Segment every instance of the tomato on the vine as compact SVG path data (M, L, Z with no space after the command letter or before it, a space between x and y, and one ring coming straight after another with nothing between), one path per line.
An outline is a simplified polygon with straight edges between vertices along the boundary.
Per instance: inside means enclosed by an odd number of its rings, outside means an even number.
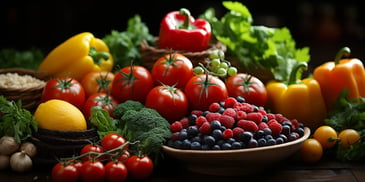
M72 164L65 164L61 162L57 162L53 167L51 173L51 177L53 182L63 182L65 181L70 182L74 182L78 181L79 176L79 172L77 168Z
M100 181L104 181L105 177L105 169L104 164L100 161L96 161L90 160L84 162L80 170L80 175L81 181Z
M82 109L83 106L85 101L85 92L80 82L79 83L76 79L69 77L63 77L61 78L55 78L48 80L42 92L41 98L41 102L43 102L47 101L51 99L58 99L66 101L74 105L80 109Z
M109 133L103 137L101 141L101 145L104 149L105 150L111 150L116 148L119 147L127 142L127 140L123 137L120 135L116 133ZM124 148L121 150L126 149L129 147L127 143Z
M105 177L106 181L111 182L121 182L125 181L128 175L128 170L124 163L123 163L119 161L115 162L113 161L109 161L105 166Z
M147 96L145 105L146 107L154 109L159 112L160 115L170 122L172 122L180 119L186 115L189 108L189 106L187 98L184 92L179 89L172 86L165 85L161 85L155 87L149 92Z
M98 71L94 72L90 72L83 77L80 83L83 87L85 91L86 97L88 97L93 94L102 92L103 93L110 93L111 91L112 86L112 82L114 78L114 73L106 71Z
M227 79L225 83L229 94L229 96L234 97L241 96L245 98L246 102L259 106L265 106L268 98L266 88L262 81L256 77L245 73L238 73L237 75L231 76Z
M128 66L123 68L116 72L112 84L112 90L111 95L115 98L121 103L127 100L134 100L143 103L145 102L145 99L148 93L153 87L153 80L150 71L144 67L135 65L137 66Z
M142 156L135 155L131 155L127 160L125 164L128 170L128 175L129 175L131 179L138 180L142 180L146 179L152 174L154 167L152 159L146 155Z
M113 112L114 109L119 103L116 99L112 97L112 96L105 93L97 93L90 95L85 102L84 106L82 110L85 117L85 118L89 118L91 114L91 111L92 107L97 106L99 106L103 109L107 111L111 117L114 117Z
M153 65L151 72L153 78L156 86L157 85L163 84L173 86L173 85L177 88L184 88L189 79L194 76L193 69L193 65L191 61L185 56L183 54L175 53L169 53L159 58Z
M200 74L191 78L188 82L185 87L185 93L188 99L190 109L195 110L195 109L200 110L208 110L210 104L214 102L219 102L225 100L228 96L228 92L225 83L219 78L215 76L207 74Z
M87 144L83 146L80 151L80 155L82 155L90 152L97 153L103 153L104 151L104 150L100 145L96 144ZM96 156L95 154L91 154L89 155L88 155L84 157L82 157L82 159L83 161L94 160ZM100 157L95 160L101 160L105 157L103 156Z

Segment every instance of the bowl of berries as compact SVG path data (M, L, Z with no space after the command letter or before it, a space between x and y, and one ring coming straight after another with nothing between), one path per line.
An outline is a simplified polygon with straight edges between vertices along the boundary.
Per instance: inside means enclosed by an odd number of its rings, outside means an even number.
M245 102L243 98L228 98L224 101L219 103L215 103L206 111L200 111L194 110L187 116L178 121L171 123L170 128L172 135L162 147L164 153L180 162L187 170L198 173L211 175L230 176L239 176L257 173L293 155L299 150L302 144L310 135L310 129L294 119L288 119L280 113L269 113L263 108Z

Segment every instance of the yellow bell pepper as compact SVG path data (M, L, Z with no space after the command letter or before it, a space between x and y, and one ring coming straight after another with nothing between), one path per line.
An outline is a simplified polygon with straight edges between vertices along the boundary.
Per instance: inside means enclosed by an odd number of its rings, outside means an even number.
M68 76L76 79L81 82L82 77L88 73L92 71L111 71L114 63L108 47L101 39L97 38L91 33L87 32L83 32L76 35L70 38L52 50L45 58L41 63L37 71L47 72L50 76L57 77L61 77Z
M268 106L273 112L282 114L289 119L296 119L300 122L302 122L305 126L309 127L312 131L324 123L327 113L325 102L321 92L320 85L315 79L311 78L306 78L302 80L296 80L296 75L299 69L307 69L307 63L301 62L292 69L288 83L279 82L275 81L269 81L266 86L268 94Z

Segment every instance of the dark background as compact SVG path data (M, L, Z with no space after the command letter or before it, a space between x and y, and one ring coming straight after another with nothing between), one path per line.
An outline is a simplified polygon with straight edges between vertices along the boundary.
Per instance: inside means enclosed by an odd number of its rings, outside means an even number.
M108 0L90 1L85 0L73 1L56 0L52 1L16 1L2 0L0 4L1 15L0 30L1 35L0 48L15 48L21 50L37 47L47 52L73 35L85 31L91 32L97 37L103 37L113 29L124 32L129 18L136 14L141 15L142 21L146 23L152 35L158 35L160 21L166 13L184 7L189 9L194 17L204 12L209 7L214 7L219 17L226 12L220 1L210 1L204 0L186 1L162 0L150 1L134 0L112 1ZM279 1L246 0L241 2L246 5L253 17L255 24L276 27L288 27L299 48L307 46L311 49L311 65L316 65L326 61L332 60L336 53L341 47L346 46L351 48L353 56L365 61L365 52L364 48L365 32L364 20L365 14L364 9L361 9L360 1L319 1L315 0Z

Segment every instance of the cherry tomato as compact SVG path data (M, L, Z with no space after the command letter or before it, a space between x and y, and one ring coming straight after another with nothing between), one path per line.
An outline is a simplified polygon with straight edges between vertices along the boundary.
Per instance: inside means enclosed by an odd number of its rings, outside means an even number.
M267 93L266 88L262 81L257 78L257 77L244 73L238 73L237 75L231 76L227 79L225 83L229 94L229 96L234 97L241 96L245 98L246 102L253 104L257 106L265 106L267 102Z
M228 96L228 92L224 82L222 80L215 76L211 75L200 74L191 78L187 84L186 83L185 92L186 96L187 96L190 109L195 110L208 110L210 104L214 102L219 102L225 100Z
M90 152L99 153L103 153L104 151L104 150L100 145L94 144L88 144L84 146L83 147L80 151L80 155L82 155ZM83 157L82 158L83 161L94 160L94 158L97 156L93 154L90 154L90 155ZM97 160L101 160L104 159L104 156L100 156L102 157L97 158Z
M347 148L351 145L357 142L361 137L359 132L353 129L345 129L339 132L338 138L340 139L341 147L343 148Z
M313 134L313 138L314 138L320 142L323 148L324 149L328 149L333 147L337 142L338 138L337 131L333 128L330 126L326 125L322 125L315 130Z
M105 166L105 175L106 181L111 182L121 182L125 181L128 175L128 171L127 168L124 163L120 162L109 161Z
M174 121L179 120L186 115L189 108L189 106L187 98L184 92L179 89L172 86L165 85L161 85L153 88L148 94L146 100L145 106L149 108L155 109L162 116L167 120L172 123Z
M82 166L80 171L80 175L81 181L93 182L97 182L104 181L105 177L105 168L102 162L98 161L91 161L93 160L84 162Z
M154 64L152 68L151 73L155 83L155 85L158 85L163 84L173 86L173 84L176 88L180 88L183 89L190 78L194 76L193 69L193 65L191 61L185 56L183 54L175 53L169 53L159 58Z
M152 173L154 168L153 161L149 157L145 155L146 156L131 155L127 160L125 164L128 170L128 175L132 178L130 179L139 180L143 180L148 178Z
M96 106L100 106L103 109L107 111L111 117L114 117L113 112L114 108L120 103L110 95L109 95L105 93L95 93L88 97L86 101L82 110L85 117L85 118L89 118L91 114L91 111L92 107Z
M117 157L117 161L119 161L125 163L130 156L130 152L127 150L123 150L123 151L119 157L118 159Z
M86 97L88 97L93 94L102 92L103 93L110 93L111 91L112 86L112 82L114 78L114 73L106 71L97 71L95 72L90 72L83 77L81 81L81 85L82 85L85 91Z
M70 164L63 164L61 161L53 166L51 173L51 177L53 182L63 182L65 181L70 182L74 182L78 181L79 176L79 172L77 168L74 165Z
M102 138L101 145L106 151L114 149L118 147L119 147L127 142L127 140L123 137L120 135L116 133L109 133ZM127 143L126 146L123 148L126 149L128 148L128 144ZM121 150L123 150L122 148Z
M318 161L322 158L323 154L323 149L321 143L317 140L313 138L309 138L304 141L299 151L300 156L303 161L309 163L314 163Z
M112 90L111 95L115 98L121 103L127 100L134 100L143 103L145 102L145 99L148 93L153 87L153 80L150 72L145 67L139 66L128 66L121 69L115 73L115 77L112 83Z
M43 90L41 98L41 102L43 102L47 101L51 99L60 99L68 102L74 105L80 109L82 109L83 106L85 101L85 92L81 84L76 79L68 77L64 77L60 78L55 78L48 80Z

